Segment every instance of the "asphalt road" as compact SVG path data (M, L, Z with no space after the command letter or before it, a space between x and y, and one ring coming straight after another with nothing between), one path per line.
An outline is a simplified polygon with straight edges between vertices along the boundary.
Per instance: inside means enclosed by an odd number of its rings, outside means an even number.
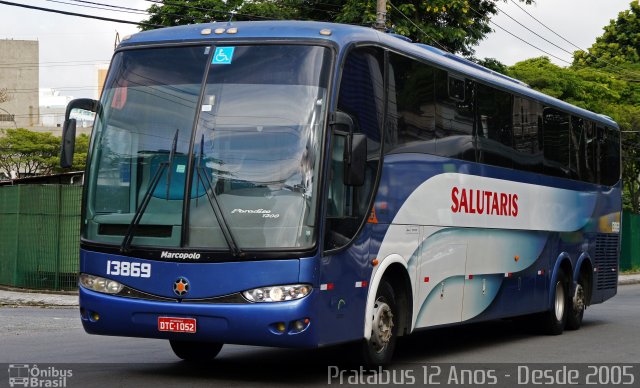
M36 364L41 368L51 367L74 370L74 375L65 381L66 386L224 386L311 386L339 385L339 378L329 378L336 370L329 367L340 364L340 371L355 367L349 363L346 346L315 350L298 350L226 345L213 363L201 366L189 365L175 358L167 341L113 337L91 336L83 332L76 309L18 308L1 307L0 312L0 364ZM583 326L579 331L566 331L563 335L554 337L535 334L523 321L500 321L425 331L404 338L398 345L393 371L399 372L396 378L407 377L406 369L422 370L436 364L449 363L464 363L487 364L491 367L510 369L495 363L587 363L596 365L634 363L635 383L640 385L640 291L640 285L621 286L616 297L602 304L590 307L585 314ZM7 368L0 369L0 387L7 385ZM415 376L414 385L421 385L423 376ZM355 380L348 381L345 373L343 383L354 385Z

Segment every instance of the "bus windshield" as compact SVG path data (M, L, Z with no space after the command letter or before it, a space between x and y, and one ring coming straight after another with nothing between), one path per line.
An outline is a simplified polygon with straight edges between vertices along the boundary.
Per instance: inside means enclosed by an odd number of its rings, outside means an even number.
M131 246L186 247L226 251L236 244L241 249L311 248L315 243L315 215L321 140L324 122L331 57L328 49L315 46L287 45L216 47L202 46L155 48L123 51L115 55L102 99L102 109L95 125L91 166L88 177L88 193L84 236L89 240L120 245L138 211L139 225L133 229Z

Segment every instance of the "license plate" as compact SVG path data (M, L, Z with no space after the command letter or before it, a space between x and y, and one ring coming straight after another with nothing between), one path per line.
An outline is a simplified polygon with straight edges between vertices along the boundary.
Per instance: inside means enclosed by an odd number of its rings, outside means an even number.
M196 333L196 319L190 318L164 317L158 317L158 330L161 331L173 332L184 333Z

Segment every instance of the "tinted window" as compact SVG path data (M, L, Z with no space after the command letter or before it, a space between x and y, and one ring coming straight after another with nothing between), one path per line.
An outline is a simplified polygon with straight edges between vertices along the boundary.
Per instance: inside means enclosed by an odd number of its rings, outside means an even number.
M449 75L446 71L435 69L436 102L435 106L436 154L475 162L475 151L473 141L473 133L474 121L473 108L474 92L473 82L464 79L464 93L461 93L461 78Z
M620 177L620 133L613 129L606 129L606 137L603 148L601 146L601 152L604 151L604 155L601 159L604 166L602 170L600 182L601 184L612 185L618 181Z
M552 108L545 107L543 115L544 129L544 171L546 175L570 178L570 144L569 140L570 136L570 115Z
M586 146L585 127L585 121L583 118L575 116L571 116L570 147L570 175L572 179L582 180L583 178L587 176L586 171L585 146Z
M597 183L597 166L598 144L596 137L596 128L595 123L587 120L584 120L585 153L584 157L585 163L585 169L581 175L581 180L592 183Z
M390 54L388 125L387 142L390 149L396 149L402 152L412 152L435 153L435 141L436 137L435 124L434 83L434 68L406 57L394 54Z
M476 124L478 139L479 156L479 161L488 164L512 168L513 149L511 115L512 104L511 101L511 95L485 85L477 84L477 120Z
M513 160L514 168L525 171L540 173L543 171L543 160L541 131L539 130L542 125L542 107L539 102L521 97L515 96L513 100L513 147L515 151Z

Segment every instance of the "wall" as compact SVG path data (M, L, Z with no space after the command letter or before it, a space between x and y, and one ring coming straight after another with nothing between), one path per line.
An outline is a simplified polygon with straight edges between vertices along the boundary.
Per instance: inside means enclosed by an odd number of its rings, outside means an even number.
M0 104L0 115L13 114L16 123L9 121L0 121L0 128L29 127L39 124L39 102L38 98L39 78L39 46L38 41L12 40L0 40L0 89L8 89L11 100Z

